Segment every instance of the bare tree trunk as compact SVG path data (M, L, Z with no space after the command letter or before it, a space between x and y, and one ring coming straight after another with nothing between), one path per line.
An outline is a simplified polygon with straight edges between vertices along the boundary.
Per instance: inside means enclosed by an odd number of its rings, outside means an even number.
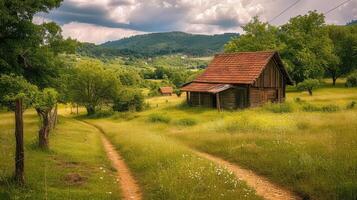
M333 86L337 85L336 84L337 77L333 76L335 77L332 77L333 81Z
M18 183L23 184L24 184L24 152L23 131L23 106L22 99L18 99L15 103L15 131L16 143L15 164L15 178Z
M39 147L43 149L48 149L49 147L49 142L48 138L50 129L50 112L42 111L43 112L39 111L38 112L41 117L42 124L40 129L39 132Z
M311 97L313 95L312 90L312 89L308 89L308 92Z

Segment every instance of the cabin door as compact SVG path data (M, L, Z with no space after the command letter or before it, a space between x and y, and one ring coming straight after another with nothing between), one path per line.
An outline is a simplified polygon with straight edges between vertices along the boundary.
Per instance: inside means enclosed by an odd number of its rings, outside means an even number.
M237 92L236 99L237 108L238 108L242 109L247 107L247 98L248 100L247 96L248 95L247 93L247 89L245 88L237 88Z

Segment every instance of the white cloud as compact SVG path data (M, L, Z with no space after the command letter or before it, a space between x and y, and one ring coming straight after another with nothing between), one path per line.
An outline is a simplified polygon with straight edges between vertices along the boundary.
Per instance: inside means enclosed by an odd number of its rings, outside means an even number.
M99 44L107 41L116 40L127 37L140 34L142 34L145 32L141 32L127 29L102 27L90 24L80 23L76 22L72 22L62 26L63 34L64 37L69 37L78 39L79 41Z
M63 6L45 17L52 20L59 22L63 25L64 33L80 40L94 42L98 43L144 32L183 31L194 33L213 34L227 32L242 32L240 26L245 24L250 21L253 16L258 15L262 21L268 21L297 0L185 0L64 0ZM285 23L292 17L305 14L310 10L316 10L320 12L325 12L340 3L333 0L316 0L314 1L301 1L289 10L277 18L272 23L276 25L280 25ZM328 14L326 18L326 23L343 24L357 18L357 1L352 1ZM36 19L38 22L42 19Z

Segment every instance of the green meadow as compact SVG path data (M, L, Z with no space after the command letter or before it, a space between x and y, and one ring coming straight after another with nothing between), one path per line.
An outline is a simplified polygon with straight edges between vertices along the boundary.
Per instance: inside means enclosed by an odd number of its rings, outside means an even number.
M179 199L178 193L189 200L192 194L196 194L193 199L201 197L215 199L220 197L210 195L221 193L225 194L224 199L229 199L230 195L236 199L241 189L246 190L244 184L240 184L238 192L231 193L227 191L231 187L223 183L215 175L208 162L193 156L188 147L212 154L251 170L290 190L307 199L353 199L357 196L357 105L353 102L357 102L357 88L345 88L342 83L332 88L328 83L315 91L313 96L309 96L306 92L299 92L292 88L288 89L286 104L269 104L262 107L236 111L227 111L219 112L213 109L199 108L191 108L185 105L185 97L156 97L147 100L152 109L139 113L115 114L109 118L88 120L93 124L102 127L112 141L123 155L139 180L145 195L149 199ZM190 172L201 169L204 175L201 184L190 179ZM217 190L211 190L212 184L216 186Z
M288 88L286 103L280 104L268 104L262 107L235 111L218 111L213 109L188 107L185 103L185 96L154 97L146 100L151 107L142 112L107 113L103 111L96 117L89 118L81 114L85 113L84 108L79 108L79 115L73 114L68 106L60 106L60 123L50 137L51 150L45 151L37 149L37 140L38 122L35 113L31 111L25 113L26 187L19 189L11 180L13 165L14 140L13 131L13 115L8 113L0 114L1 157L5 162L0 162L0 197L15 199L89 199L120 199L120 193L114 170L110 166L102 147L98 130L80 121L81 119L102 129L108 138L124 158L138 183L145 199L261 199L252 188L248 187L243 180L239 180L228 170L195 155L193 149L211 154L253 171L279 185L294 192L305 199L355 199L357 189L357 104L357 88L345 88L341 82L334 88L327 83L310 96L305 92L299 92L292 88Z
M0 199L54 199L58 200L67 199L120 199L120 192L118 187L116 174L111 167L102 148L100 136L97 130L92 127L69 118L60 117L58 125L54 132L51 132L50 141L51 149L48 151L38 149L37 145L38 117L34 111L25 112L25 131L24 135L25 143L25 187L18 187L12 180L14 165L14 125L13 114L5 113L0 114L0 185Z

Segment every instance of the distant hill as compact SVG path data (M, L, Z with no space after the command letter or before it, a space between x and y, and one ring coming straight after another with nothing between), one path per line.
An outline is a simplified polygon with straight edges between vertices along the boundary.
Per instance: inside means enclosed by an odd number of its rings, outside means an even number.
M223 50L223 46L233 37L240 35L236 33L229 33L213 35L204 35L190 34L182 32L167 32L163 33L154 33L134 36L115 41L111 41L100 45L86 44L80 49L80 53L98 57L99 56L118 56L122 55L126 56L147 57L180 53L188 55L199 56L205 56L212 55Z

